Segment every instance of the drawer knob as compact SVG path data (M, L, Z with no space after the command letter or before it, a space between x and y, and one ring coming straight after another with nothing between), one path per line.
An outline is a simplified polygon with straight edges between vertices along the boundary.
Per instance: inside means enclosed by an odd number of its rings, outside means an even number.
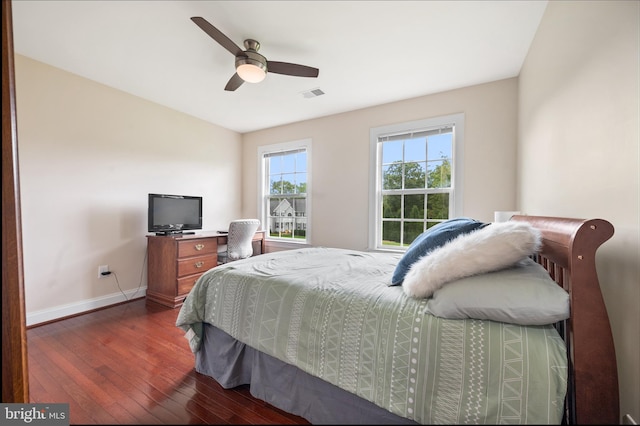
M204 248L204 244L196 244L195 247L195 249L199 251L203 249Z
M199 261L195 263L195 267L197 268L201 268L204 264L204 262L203 261Z

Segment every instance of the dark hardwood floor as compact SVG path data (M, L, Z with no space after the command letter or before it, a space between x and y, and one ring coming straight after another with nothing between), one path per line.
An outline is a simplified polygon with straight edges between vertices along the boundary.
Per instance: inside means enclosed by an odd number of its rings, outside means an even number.
M286 413L252 397L247 386L225 390L213 379L195 372L194 359L181 330L174 325L180 309L171 309L155 304L146 304L143 298L127 303L32 328L27 329L30 397L31 403L69 403L70 424L309 424L306 420Z

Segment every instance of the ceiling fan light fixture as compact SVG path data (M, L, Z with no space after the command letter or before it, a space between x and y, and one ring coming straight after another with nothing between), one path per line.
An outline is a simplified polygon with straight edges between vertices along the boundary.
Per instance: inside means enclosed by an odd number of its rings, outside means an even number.
M260 43L253 39L244 39L245 50L244 51L218 29L212 25L202 17L193 17L190 19L219 44L235 56L235 65L236 71L228 82L225 87L225 91L234 91L245 82L254 83L258 83L264 80L269 68L269 72L278 74L305 77L318 77L319 70L315 68L293 63L274 61L268 61L265 57L258 53L260 47Z
M266 65L258 61L256 61L250 58L242 58L236 61L236 71L239 76L246 82L251 83L258 83L264 80L266 76Z

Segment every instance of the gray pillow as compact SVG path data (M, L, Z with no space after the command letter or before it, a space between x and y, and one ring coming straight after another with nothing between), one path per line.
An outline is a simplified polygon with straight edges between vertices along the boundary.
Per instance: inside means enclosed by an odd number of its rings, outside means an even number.
M427 303L426 312L439 317L450 319L462 319L471 318L523 325L538 325L551 324L568 318L570 313L568 293L552 280L544 268L531 259L524 259L509 268L462 278L448 283L436 291Z

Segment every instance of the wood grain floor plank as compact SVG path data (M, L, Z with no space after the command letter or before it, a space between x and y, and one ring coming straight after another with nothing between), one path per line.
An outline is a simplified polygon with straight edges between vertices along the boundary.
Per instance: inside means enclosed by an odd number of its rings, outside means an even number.
M47 368L42 366L40 360L29 356L30 399L34 403L68 403L71 419L76 424L91 424L95 423L91 416L75 401L58 380L51 376ZM39 393L33 393L31 385L36 381L41 384L43 392Z
M171 309L152 303L148 304L144 298L119 305L27 329L31 402L70 403L70 424L309 424L306 420L284 412L252 397L247 386L225 390L213 379L194 371L195 359L181 330L174 325L180 309Z
M172 396L174 392L174 384L161 379L162 370L173 369L171 359L156 360L153 355L155 345L146 344L140 345L128 338L126 328L115 325L110 318L110 324L101 324L100 329L89 335L85 333L78 333L78 328L73 327L68 338L70 341L74 335L76 339L84 340L85 348L90 345L94 348L93 365L108 374L111 382L127 389L127 395L135 399L142 408L147 407L144 415L158 417L164 422L175 423L208 423L219 420L219 417L197 415L185 409L183 401L176 401ZM112 339L113 335L119 336L117 343ZM77 346L83 344L76 341ZM129 362L120 362L127 359Z
M62 385L76 402L83 407L85 411L97 420L116 423L130 423L134 420L130 414L123 410L116 400L107 392L103 388L105 383L104 379L95 374L86 375L82 370L82 360L80 360L59 341L59 337L43 338L39 347L46 353L51 365L58 367L52 371L56 372L55 380L60 380L64 377L73 377L75 381ZM116 422L116 418L122 419Z

